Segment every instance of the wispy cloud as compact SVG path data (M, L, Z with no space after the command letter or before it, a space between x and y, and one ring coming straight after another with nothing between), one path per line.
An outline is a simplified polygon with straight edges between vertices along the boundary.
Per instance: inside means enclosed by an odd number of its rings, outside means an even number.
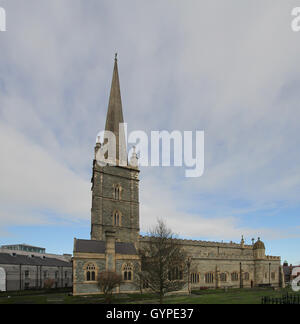
M16 131L0 123L0 143L2 155L0 172L1 182L0 193L1 199L0 216L0 225L40 224L48 219L42 213L36 212L50 210L61 215L61 219L69 217L70 219L83 218L88 219L89 216L87 212L89 208L88 202L90 185L67 167L64 164L60 163L41 147L29 141Z

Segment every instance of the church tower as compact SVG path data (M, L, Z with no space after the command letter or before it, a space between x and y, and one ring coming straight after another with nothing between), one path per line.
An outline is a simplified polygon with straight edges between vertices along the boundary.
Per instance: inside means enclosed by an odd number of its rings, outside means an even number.
M116 166L98 164L96 158L97 153L105 143L101 143L97 140L93 165L92 186L91 232L91 240L104 241L113 236L117 242L127 242L136 243L139 237L139 171L137 166L127 165L127 152L125 140L125 130L119 125L124 123L120 87L117 56L115 60L109 101L106 121L105 130L114 133L116 140ZM134 160L136 156L134 152Z

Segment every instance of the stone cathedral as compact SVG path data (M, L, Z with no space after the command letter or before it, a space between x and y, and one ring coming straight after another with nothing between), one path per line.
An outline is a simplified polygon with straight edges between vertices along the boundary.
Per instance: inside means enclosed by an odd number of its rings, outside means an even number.
M139 216L139 172L136 155L134 152L129 165L120 163L123 158L127 159L126 145L116 145L116 166L106 165L99 165L96 160L97 153L103 144L98 140L95 147L95 155L93 165L92 180L91 240L74 239L73 266L73 291L74 295L96 294L100 292L97 282L98 275L105 270L114 271L122 275L122 284L117 288L117 292L136 292L140 289L136 283L137 273L140 263L137 251L140 244L147 244L147 237L140 236ZM266 285L277 287L284 285L283 275L280 257L270 256L265 255L265 244L259 239L251 245L246 245L243 238L240 243L225 243L189 240L178 240L187 253L189 262L189 270L183 278L178 278L186 281L186 289L190 289L232 287L232 288L255 287ZM118 143L125 139L125 134L119 128L119 124L124 122L121 97L117 58L115 58L114 68L106 121L105 130L114 133Z

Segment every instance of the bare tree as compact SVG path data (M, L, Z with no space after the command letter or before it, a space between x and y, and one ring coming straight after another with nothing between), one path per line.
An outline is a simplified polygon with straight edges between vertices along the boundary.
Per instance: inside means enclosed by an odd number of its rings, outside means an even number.
M122 276L112 271L104 271L99 274L98 280L98 284L100 288L104 295L105 301L105 302L110 304L112 301L112 296L113 290L121 284L122 280Z
M144 282L144 286L159 295L160 303L162 303L164 296L167 292L176 291L182 289L185 284L185 264L186 256L181 246L176 239L174 234L161 219L157 224L148 234L147 241L140 246L139 253L141 260L141 270L139 274L140 281Z

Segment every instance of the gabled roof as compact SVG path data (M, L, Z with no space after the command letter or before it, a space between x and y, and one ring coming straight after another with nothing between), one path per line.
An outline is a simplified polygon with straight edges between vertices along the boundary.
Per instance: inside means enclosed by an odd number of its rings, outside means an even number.
M21 265L26 265L47 266L55 266L68 267L72 267L72 263L70 262L63 261L58 259L43 257L44 258L35 256L33 257L25 255L12 254L6 253L0 253L0 264Z
M105 252L105 243L104 241L90 240L86 240L78 239L75 241L74 252L87 253L91 253L104 254Z
M74 252L85 253L91 253L104 254L106 249L105 245L106 245L105 241L89 240L85 240L77 239L75 242ZM128 255L137 255L137 252L135 247L133 243L121 242L116 242L115 245L115 250L117 254Z
M137 255L137 252L135 247L134 244L130 243L118 242L116 242L116 253L126 255Z

